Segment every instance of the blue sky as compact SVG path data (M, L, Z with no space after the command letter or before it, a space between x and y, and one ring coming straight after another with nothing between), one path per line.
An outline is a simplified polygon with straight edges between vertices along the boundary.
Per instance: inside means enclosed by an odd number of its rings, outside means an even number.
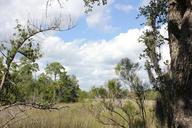
M45 7L46 0L10 0L4 1L0 0L0 38L3 40L9 38L14 31L15 19L18 19L24 26L30 18L32 23L36 21L40 22L49 19L60 17L65 25L68 26L70 21L72 20L75 27L72 29L67 31L47 33L43 35L37 35L36 41L40 43L43 55L44 56L37 61L41 69L36 73L37 75L43 72L47 64L56 61L61 63L66 69L70 75L76 75L79 81L80 88L84 90L89 90L93 85L98 86L105 84L106 81L117 77L114 70L115 65L122 59L120 58L128 57L134 62L139 62L142 66L144 61L139 59L139 55L143 52L144 46L137 40L146 28L147 27L139 25L145 21L143 17L136 19L138 12L138 7L147 3L148 0L109 0L109 3L105 6L95 7L93 11L88 14L83 13L85 11L83 0L72 0L64 1L64 5L61 9L56 2L49 7L47 13L48 15L46 19L45 16L46 5ZM137 73L144 82L148 82L146 71L142 70ZM167 46L161 50L166 51L164 55L165 60L169 59ZM166 33L163 30L162 33Z
M104 39L108 40L112 38L118 34L123 32L127 32L128 29L136 28L140 28L143 26L139 25L144 22L144 18L142 17L141 17L137 19L136 18L138 14L138 9L141 4L142 6L143 1L139 0L121 0L117 1L117 0L113 2L108 6L103 8L107 8L108 11L110 11L108 15L110 15L110 21L108 21L108 25L112 25L110 26L114 28L113 29L108 31L103 30L100 28L94 27L90 28L87 23L86 21L86 17L87 15L91 15L91 11L89 14L85 14L85 16L80 17L76 23L76 27L69 31L61 32L60 32L56 34L65 40L65 41L69 41L74 39L77 38L85 38L89 40L97 40ZM117 5L123 6L124 5L125 10L117 8Z

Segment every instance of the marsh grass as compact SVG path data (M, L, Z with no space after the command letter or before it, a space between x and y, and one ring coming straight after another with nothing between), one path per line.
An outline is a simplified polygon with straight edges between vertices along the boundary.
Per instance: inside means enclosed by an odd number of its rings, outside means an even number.
M98 122L91 112L89 111L90 107L88 107L92 104L88 103L72 103L70 104L59 104L62 106L69 106L57 111L51 111L45 110L47 111L32 109L26 109L26 111L18 116L16 120L7 125L6 128L117 128L119 127L105 126ZM150 101L149 103L149 101L145 104L149 104L147 106L147 115L148 127L151 128L155 128L156 126L156 122L155 120L153 107L154 103ZM10 119L10 117L9 116L5 114L0 116L0 121L1 123L6 120Z
M69 107L67 107L58 111L47 111L37 110L31 109L26 111L25 114L20 116L21 120L16 122L11 123L5 127L14 128L105 128L105 127L98 123L96 120L82 103L75 103L73 104L64 104ZM0 120L2 121L6 118L10 118L5 116ZM23 118L23 116L27 116L27 118Z

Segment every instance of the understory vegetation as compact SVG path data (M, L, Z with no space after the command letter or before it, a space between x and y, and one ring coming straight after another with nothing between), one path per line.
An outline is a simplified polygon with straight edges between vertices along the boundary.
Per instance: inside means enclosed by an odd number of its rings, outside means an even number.
M95 106L99 107L93 112L92 103L93 102L87 101L83 103L75 103L59 104L56 106L64 106L63 108L58 111L59 110L43 110L33 109L25 107L21 107L23 110L22 114L20 110L18 107L9 108L0 115L0 119L1 127L16 128L119 128L119 126L109 125L105 125L101 123L100 122L97 118L99 110L102 104L97 103L99 102L94 101ZM147 101L147 115L146 119L150 128L156 128L156 121L153 107L155 103L153 102L155 101ZM138 125L140 125L139 121L140 117L139 116L139 112L134 101L128 101L127 108L133 115L132 119L134 119L132 122ZM8 113L10 112L14 114L18 113L17 117L13 119L12 118ZM9 123L6 122L12 119ZM116 118L118 119L118 117L116 114ZM111 123L111 121L108 122ZM7 125L2 125L5 124Z
M38 71L38 64L31 61L26 58L22 58L20 63L18 64L16 63L12 64L11 69L11 77L10 81L16 85L18 86L12 86L8 88L3 88L1 91L0 96L0 100L1 102L6 104L18 102L30 103L45 104L53 104L61 102L74 102L78 101L78 92L80 91L78 83L78 81L75 76L71 76L67 74L64 67L59 63L55 62L48 64L45 70L46 72L39 75L38 77L33 74L37 71Z

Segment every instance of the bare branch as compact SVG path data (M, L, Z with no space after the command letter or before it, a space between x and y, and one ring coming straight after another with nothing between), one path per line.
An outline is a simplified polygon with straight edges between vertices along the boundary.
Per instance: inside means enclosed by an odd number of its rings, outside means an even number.
M60 27L61 27L61 20L55 19L51 26L47 26L46 24L43 28L40 24L38 28L36 25L32 24L28 21L28 24L26 29L25 27L25 31L27 35L27 36L22 37L18 37L22 39L21 40L17 40L16 45L9 51L7 52L8 56L5 55L6 67L6 69L0 84L0 90L1 90L3 86L5 81L6 81L7 77L8 76L10 67L17 53L19 53L20 49L26 42L32 38L33 38L37 35L44 32L53 31L62 31ZM73 28L75 26L71 25L69 26L65 29L64 30L66 31ZM70 21L71 23L71 20Z
M0 112L5 111L7 109L12 108L10 107L22 106L29 107L42 110L60 110L64 108L68 108L69 106L54 107L54 104L42 105L43 104L33 103L19 102L15 102L17 103L10 104L3 107L2 108L1 110L0 108Z
M8 113L12 116L11 119L7 120L5 123L0 126L0 128L3 128L9 124L19 116L17 115L19 115L25 112L25 110L23 110L13 115L12 113Z

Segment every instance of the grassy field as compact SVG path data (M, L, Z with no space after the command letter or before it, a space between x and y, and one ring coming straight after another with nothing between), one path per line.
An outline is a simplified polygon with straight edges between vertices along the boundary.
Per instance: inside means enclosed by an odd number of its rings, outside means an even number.
M87 107L91 104L89 103L73 103L68 104L60 104L60 106L68 106L60 110L55 110L51 111L45 110L46 111L33 109L28 109L24 112L17 115L17 118L14 119L9 122L9 125L5 125L5 128L116 128L118 127L106 126L105 126L99 123L93 116ZM12 112L11 110L10 110L0 115L0 124L4 124L6 121L11 119L10 115L14 113L15 114L18 108L13 108ZM150 128L154 128L154 123L152 119L152 115L150 115L147 120L150 121ZM151 106L153 103L151 102L146 103ZM5 113L10 113L8 114Z
M88 108L83 105L85 104L79 103L76 103L72 104L62 104L62 106L69 106L58 111L57 110L51 111L45 110L47 111L37 110L33 110L35 109L28 110L19 116L18 114L18 120L15 120L15 119L8 125L5 127L14 128L105 128L105 127L98 123L88 110ZM5 123L7 121L4 119L11 119L11 117L5 117L5 114L2 120L2 118L1 117L1 121L3 124L3 119Z

